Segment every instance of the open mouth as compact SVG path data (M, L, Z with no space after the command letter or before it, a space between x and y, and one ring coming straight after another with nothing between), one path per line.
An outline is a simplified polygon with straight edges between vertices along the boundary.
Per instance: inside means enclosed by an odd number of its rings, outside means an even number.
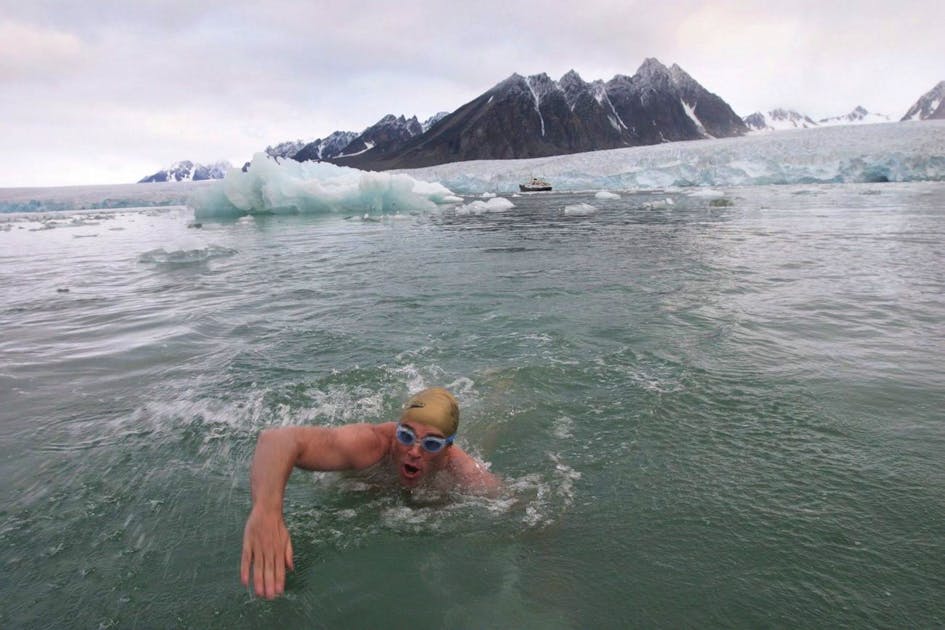
M408 479L416 477L420 472L419 468L408 463L404 463L402 467L403 472L405 477L409 478Z

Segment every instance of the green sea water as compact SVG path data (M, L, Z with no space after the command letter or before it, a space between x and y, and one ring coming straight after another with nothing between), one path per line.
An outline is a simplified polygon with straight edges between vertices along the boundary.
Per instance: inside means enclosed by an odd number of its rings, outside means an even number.
M188 228L193 216L184 207L4 217L0 246L0 628L732 628L943 627L945 618L945 184L736 187L708 197L673 191L628 194L610 201L582 193L517 195L508 211L478 214L449 211L365 220L355 216L265 216ZM297 564L283 599L260 601L238 582L242 529L250 506L248 472L257 434L264 426L391 421L408 393L433 384L451 388L462 403L459 442L506 480L506 494L492 499L458 496L444 500L376 489L335 473L294 473L285 506Z

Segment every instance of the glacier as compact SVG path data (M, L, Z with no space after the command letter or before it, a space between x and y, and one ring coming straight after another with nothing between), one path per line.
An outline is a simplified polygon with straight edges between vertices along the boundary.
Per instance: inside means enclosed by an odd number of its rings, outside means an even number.
M82 187L0 189L0 213L189 205L197 218L236 217L260 213L370 213L393 214L458 207L467 202L458 196L515 195L520 183L538 175L550 181L556 192L638 191L686 188L691 193L726 187L790 184L945 181L945 120L920 121L777 131L760 135L670 143L534 159L457 162L419 169L379 172L362 171L321 162L299 162L256 154L247 172L232 167L223 180ZM468 212L501 211L497 201L491 206L471 205L463 209Z
M911 122L777 131L769 134L671 143L525 160L458 162L400 172L422 180L439 182L458 194L473 194L488 191L504 194L517 190L518 184L538 175L552 183L556 191L639 190L674 188L826 183L868 183L922 181L945 181L945 121Z

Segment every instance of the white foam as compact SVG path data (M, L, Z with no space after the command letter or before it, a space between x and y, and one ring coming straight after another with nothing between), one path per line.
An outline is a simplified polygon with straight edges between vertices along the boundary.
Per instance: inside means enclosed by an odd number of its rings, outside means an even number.
M573 437L572 430L574 426L574 420L566 416L561 416L554 421L552 432L555 437L561 439L568 439Z

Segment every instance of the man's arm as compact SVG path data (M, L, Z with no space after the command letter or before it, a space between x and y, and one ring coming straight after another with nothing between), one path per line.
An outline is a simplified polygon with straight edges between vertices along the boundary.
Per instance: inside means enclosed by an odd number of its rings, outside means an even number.
M283 502L285 488L293 467L322 471L364 469L380 461L389 449L390 422L385 425L356 424L333 428L302 426L265 429L259 436L251 470L251 491L253 506L245 527L241 563L241 581L248 586L252 566L254 589L257 595L270 599L280 595L284 589L286 567L294 569L291 541L283 518Z

